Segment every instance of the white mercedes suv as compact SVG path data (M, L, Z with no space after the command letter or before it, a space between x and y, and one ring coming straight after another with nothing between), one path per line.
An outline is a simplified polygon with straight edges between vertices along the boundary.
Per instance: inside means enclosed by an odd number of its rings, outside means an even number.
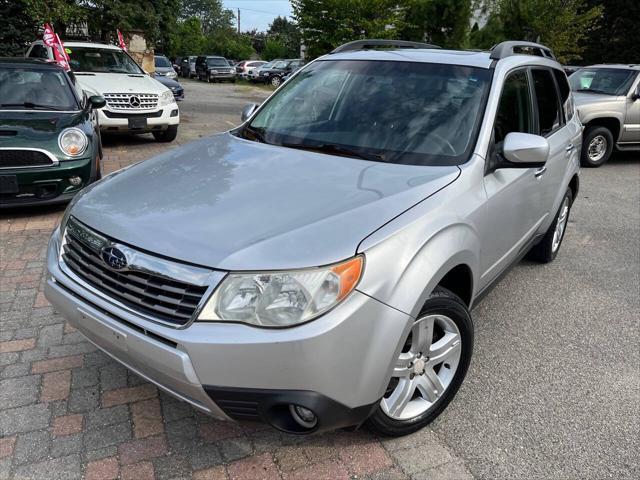
M76 79L88 96L101 95L106 99L106 107L98 111L98 119L101 131L114 131L136 133L152 133L156 141L169 142L176 138L180 119L178 106L171 91L166 87L145 73L135 61L122 49L113 45L82 42L66 42L65 48L70 57L70 65ZM35 41L28 50L26 56L29 57L53 59L53 51L41 41Z

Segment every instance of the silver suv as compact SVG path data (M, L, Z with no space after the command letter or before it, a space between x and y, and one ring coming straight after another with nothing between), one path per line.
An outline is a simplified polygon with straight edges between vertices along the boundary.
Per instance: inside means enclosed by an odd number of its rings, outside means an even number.
M454 397L467 372L474 344L470 310L508 268L526 254L547 263L557 255L577 191L582 126L574 111L566 76L546 46L505 42L488 52L447 51L426 44L381 40L349 43L305 66L259 107L246 107L240 128L197 141L110 175L75 197L49 242L46 296L86 337L118 361L175 396L220 419L261 420L288 433L309 433L366 423L383 434L402 435L417 430L436 418Z
M614 148L623 151L640 151L640 65L595 65L577 70L569 79L573 91L577 109L581 120L585 127L582 154L582 166L599 167L608 160Z

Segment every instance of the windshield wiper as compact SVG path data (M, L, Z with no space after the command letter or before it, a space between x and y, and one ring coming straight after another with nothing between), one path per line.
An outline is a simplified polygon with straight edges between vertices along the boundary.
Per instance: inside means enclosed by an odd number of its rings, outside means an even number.
M53 110L58 111L62 111L65 109L55 106L38 104L30 102L24 102L22 103L6 103L0 104L0 108L3 107L21 107L30 109Z
M385 161L384 155L371 153L365 153L335 144L319 144L315 145L299 143L281 143L280 145L284 147L314 151L325 153L335 154L363 159L365 160L380 161Z
M246 125L243 129L242 133L243 133L242 137L249 140L257 141L261 143L268 143L265 138L264 133L264 129L253 127ZM244 133L249 133L254 138L248 138Z
M107 69L109 73L116 73L131 74L136 72L131 72L126 70L113 68L109 68Z
M579 89L576 91L580 92L593 93L598 94L602 94L611 95L611 93L600 90L594 89Z

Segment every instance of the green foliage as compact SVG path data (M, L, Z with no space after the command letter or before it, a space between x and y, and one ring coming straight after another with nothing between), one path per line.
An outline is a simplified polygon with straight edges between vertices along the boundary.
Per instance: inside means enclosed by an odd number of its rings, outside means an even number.
M583 60L584 64L605 63L640 63L640 34L639 30L640 24L640 1L636 0L586 0L587 8L596 7L601 4L604 8L602 14L600 24L583 42L585 49Z
M232 11L223 7L222 0L182 0L182 7L178 13L182 20L194 17L198 18L201 23L203 32L207 34L226 29L233 29L235 22L235 17Z
M274 59L281 58L289 58L293 56L289 54L289 50L286 45L277 39L273 39L267 38L265 42L265 47L262 53L262 58L269 61Z
M487 48L489 41L495 42L509 39L518 40L538 41L550 47L560 61L566 63L580 58L585 48L583 44L586 38L590 36L598 22L603 10L600 5L589 8L586 4L586 0L494 0L488 2L491 13L490 20L482 30L473 34L470 39L477 43L471 45L480 48Z
M326 53L337 46L352 40L367 38L398 38L404 19L404 9L397 5L404 3L397 0L292 0L293 16L302 32L307 51L307 57L313 58Z
M33 39L37 29L37 25L30 16L25 13L25 6L21 0L0 0L0 57L6 56L9 57L23 55L29 44Z
M264 58L275 53L275 49L280 49L278 53L271 58L291 58L298 57L300 52L300 46L301 38L300 31L297 24L284 17L279 16L274 19L269 28L267 35L271 40L272 45L270 50L265 43L265 49Z
M254 52L250 37L226 30L220 30L208 38L206 45L206 53L211 54L224 56L226 58L240 60L250 58Z
M466 48L469 30L469 21L471 13L471 0L405 0L405 17L404 24L400 31L401 38L416 41L424 41L448 48Z

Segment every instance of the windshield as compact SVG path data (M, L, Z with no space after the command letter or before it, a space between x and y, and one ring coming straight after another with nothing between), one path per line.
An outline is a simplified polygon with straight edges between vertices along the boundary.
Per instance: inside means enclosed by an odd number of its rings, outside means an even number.
M155 61L155 67L170 67L172 66L170 62L166 57L162 56L156 56L154 57Z
M70 56L71 61L70 66L76 72L109 73L143 74L144 73L131 57L123 51L114 49L82 47L68 47L66 49Z
M625 95L630 87L636 72L633 70L606 68L585 68L577 71L570 76L569 80L572 90L579 92L584 92L611 95Z
M490 70L465 66L393 61L352 61L328 60L315 62L285 84L256 115L252 122L238 132L245 138L296 148L304 148L387 162L420 165L456 165L466 161L474 142L490 81Z
M229 67L229 65L226 59L222 58L210 58L208 59L207 60L207 64L208 66L217 67Z
M0 66L0 109L78 110L79 106L70 86L63 72L47 68L43 69L24 67L14 67Z
M288 62L283 61L279 61L275 63L271 68L277 69L281 69L286 67L287 63Z

